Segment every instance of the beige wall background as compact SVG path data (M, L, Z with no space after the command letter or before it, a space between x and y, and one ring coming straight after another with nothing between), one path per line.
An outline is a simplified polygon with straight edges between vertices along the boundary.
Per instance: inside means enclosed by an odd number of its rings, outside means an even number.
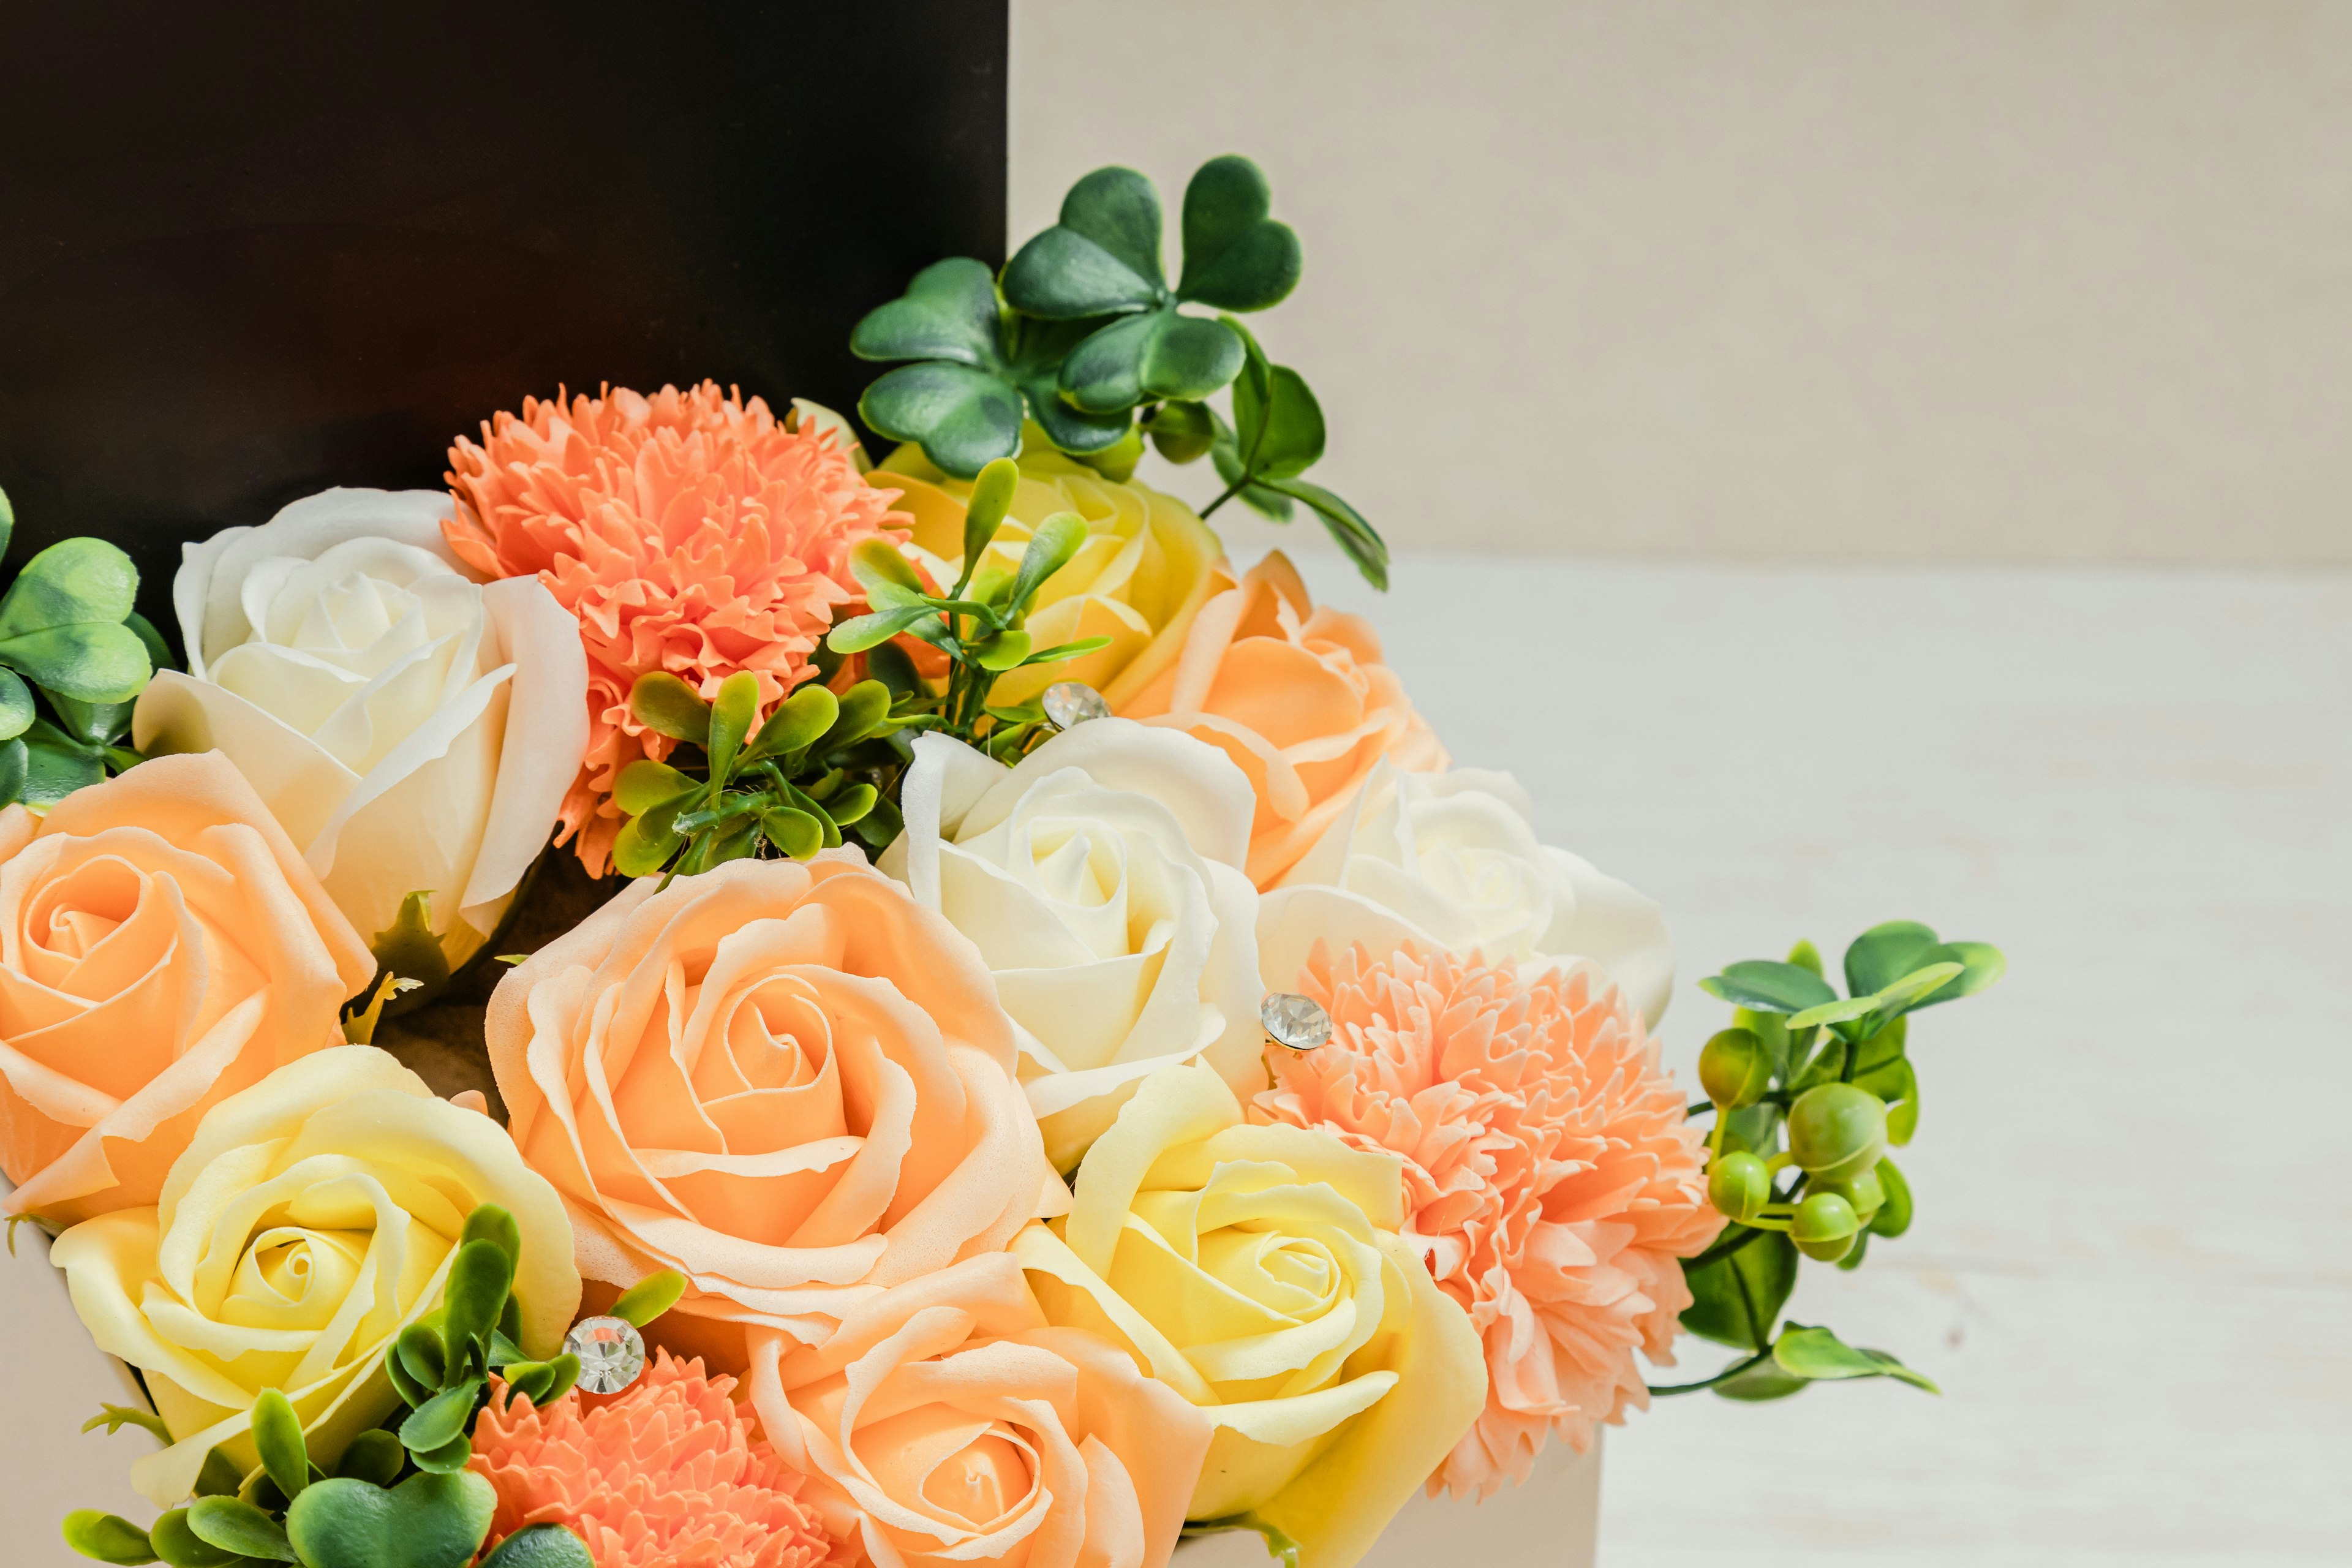
M2352 563L2352 4L2325 0L1651 0L1441 4L1392 0L1013 0L1012 223L1016 241L1051 223L1066 185L1095 165L1125 162L1156 180L1173 218L1191 170L1228 150L1256 157L1307 249L1299 291L1257 321L1271 354L1308 376L1332 429L1319 478L1356 501L1397 546L1760 556ZM1204 465L1158 479L1201 501L1215 490Z

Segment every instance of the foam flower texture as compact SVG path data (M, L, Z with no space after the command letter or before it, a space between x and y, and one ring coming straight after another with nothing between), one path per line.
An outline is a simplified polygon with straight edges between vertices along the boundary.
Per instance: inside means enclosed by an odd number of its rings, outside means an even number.
M828 1534L805 1497L809 1482L758 1435L756 1417L731 1397L736 1380L656 1349L639 1380L617 1396L590 1404L575 1390L542 1412L494 1379L490 1400L476 1422L469 1468L491 1482L499 1499L484 1552L528 1525L555 1523L581 1537L597 1568L812 1568L855 1560L841 1542Z
M684 391L667 385L650 397L624 388L551 402L526 398L520 416L501 411L484 425L480 443L461 437L449 452L456 513L445 531L457 557L487 577L536 576L576 618L589 668L587 761L563 803L563 821L591 874L602 874L622 816L610 796L620 769L641 757L664 758L675 743L641 725L627 705L637 675L667 669L711 699L730 674L754 674L763 713L809 673L808 658L841 607L859 596L847 560L857 542L907 522L860 473L836 420L799 416L789 429L757 396L747 401L707 383Z
M951 1563L1000 1563L1024 1568L1165 1568L1212 1436L1209 1419L1108 1342L1079 1331L1048 1325L1009 1253L982 1254L898 1286L855 1309L824 1342L803 1348L774 1331L752 1331L751 1396L774 1445L813 1479L808 1495L831 1531L855 1542L875 1568L943 1568Z
M1017 1032L1023 1084L1056 1168L1069 1169L1148 1072L1172 1062L1205 1059L1243 1096L1264 1084L1255 935L1257 896L1244 871L1254 804L1247 781L1220 751L1187 736L1113 718L1087 721L1052 738L1010 769L950 737L921 735L901 792L907 829L881 856L881 868L906 882L917 902L939 910L978 947Z
M453 510L446 493L335 489L291 503L262 526L230 528L184 548L173 592L190 671L158 671L134 709L133 742L148 752L222 752L255 786L355 928L367 937L391 930L409 892L431 892L431 925L453 970L487 942L550 837L586 744L586 663L572 618L531 579L480 584L464 572L441 533Z
M504 977L485 1021L490 1061L523 1156L556 1185L572 1216L582 1272L623 1289L665 1268L685 1274L691 1288L677 1311L730 1324L758 1321L817 1338L856 1303L887 1287L1005 1245L1027 1218L1066 1202L1016 1081L1014 1037L976 949L852 850L832 850L810 861L739 859L659 889L644 878Z
M1148 1078L1080 1165L1067 1217L1024 1230L1014 1246L1049 1321L1107 1337L1211 1418L1216 1429L1186 1517L1200 1520L1252 1516L1300 1543L1302 1568L1351 1568L1475 1420L1486 1401L1486 1371L1476 1332L1464 1309L1434 1285L1419 1255L1397 1232L1404 1221L1403 1166L1393 1153L1359 1149L1321 1130L1246 1124L1232 1091L1208 1067L1166 1067Z
M524 1352L540 1360L556 1354L581 1298L569 1225L553 1188L525 1165L505 1131L486 1115L440 1100L386 1052L352 1045L307 1055L210 1110L169 1174L156 1207L116 1210L71 1227L52 1243L50 1259L64 1271L76 1310L100 1347L138 1368L174 1442L133 1465L131 1482L161 1508L183 1501L215 1445L247 1470L257 1462L248 1409L262 1388L280 1388L300 1417L313 1460L330 1469L352 1436L376 1425L400 1404L381 1359L401 1329L438 1306L446 1270L475 1206L496 1203L515 1215L522 1243L514 1282Z
M1331 1014L1334 1037L1322 1049L1273 1059L1274 1087L1255 1098L1254 1118L1331 1133L1353 1148L1402 1155L1406 1178L1404 1234L1444 1293L1465 1309L1483 1340L1489 1373L1486 1408L1431 1480L1431 1489L1482 1497L1526 1476L1550 1435L1585 1450L1595 1427L1648 1402L1635 1352L1667 1364L1680 1311L1691 1302L1678 1261L1704 1250L1724 1224L1706 1201L1702 1141L1632 1001L1594 964L1528 967L1414 949L1376 954L1358 947L1314 955L1299 984Z
M41 817L17 804L0 810L0 1163L15 1184L5 1209L67 1225L112 1209L152 1205L206 1110L289 1061L342 1042L337 1012L375 973L369 952L247 780L219 754L163 758L73 793Z
M1007 671L991 688L991 700L1001 706L1026 701L1056 681L1076 680L1097 688L1116 707L1173 662L1198 609L1226 579L1218 537L1184 502L1138 482L1111 480L1051 447L1034 429L1017 460L1021 472L1005 520L975 570L975 581L1013 575L1035 526L1058 512L1076 512L1086 523L1088 536L1075 556L1040 587L1024 625L1038 649L1102 636L1109 646L1078 658ZM895 505L914 519L909 553L941 587L957 582L961 569L963 520L972 484L946 476L928 460L919 443L904 442L869 479L899 490Z
M1190 733L1225 751L1250 781L1257 799L1247 870L1261 890L1275 886L1353 800L1380 760L1416 772L1443 769L1447 756L1383 660L1377 635L1363 618L1314 605L1291 563L1278 552L1270 553L1244 577L1213 595L1192 622L1176 662L1113 708L1122 716Z
M1670 999L1675 956L1659 905L1579 857L1535 838L1532 801L1509 773L1462 768L1441 773L1407 773L1382 762L1316 843L1261 902L1260 939L1263 966L1269 989L1296 990L1297 974L1318 941L1339 950L1359 941L1376 952L1410 943L1538 963L1599 963L1654 1029Z

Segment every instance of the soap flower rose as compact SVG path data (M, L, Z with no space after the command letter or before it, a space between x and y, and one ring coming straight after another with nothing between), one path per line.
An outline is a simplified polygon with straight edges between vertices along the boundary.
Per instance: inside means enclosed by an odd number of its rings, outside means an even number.
M111 1209L152 1205L205 1110L293 1059L342 1042L338 1010L374 975L373 960L248 783L220 755L162 758L69 795L41 818L16 804L0 811L0 1163L16 1186L4 1209L67 1225Z
M1165 1068L1146 1079L1080 1166L1067 1218L1025 1229L1014 1246L1049 1321L1106 1336L1210 1417L1216 1429L1186 1517L1196 1520L1249 1517L1299 1543L1301 1568L1350 1568L1469 1427L1486 1401L1486 1374L1477 1332L1463 1309L1435 1286L1415 1248L1397 1233L1405 1219L1403 1166L1394 1154L1356 1149L1326 1131L1246 1123L1231 1090L1205 1066Z
M517 1146L560 1190L572 1215L582 1272L621 1289L663 1268L684 1273L691 1288L677 1312L719 1322L721 1342L696 1346L719 1356L730 1324L769 1320L812 1337L877 1289L1004 1246L1028 1217L1066 1199L1016 1081L1013 1034L975 949L852 850L828 850L811 861L740 859L660 889L644 878L504 977L485 1021L489 1057Z
M977 946L1017 1031L1023 1083L1056 1169L1069 1169L1148 1072L1172 1062L1204 1059L1243 1097L1264 1086L1255 890L1244 870L1255 805L1247 782L1221 752L1185 735L1103 718L1055 736L1010 769L949 736L919 736L901 794L906 829L881 856L882 869L908 883L917 902L939 910Z
M576 619L589 669L587 760L562 804L564 828L591 875L603 875L623 816L611 796L618 773L630 761L665 757L676 743L643 725L628 706L636 677L657 669L675 674L709 699L730 674L752 673L763 714L812 672L808 658L841 607L860 596L847 563L853 545L908 522L861 474L836 422L795 413L781 422L757 396L745 401L709 382L685 391L667 386L651 396L608 386L602 396L524 400L520 417L501 411L483 426L480 443L460 437L448 455L457 516L445 528L451 550L485 577L536 576Z
M865 1563L914 1568L997 1563L1008 1568L1164 1568L1175 1546L1211 1436L1210 1420L1104 1339L1046 1322L1011 1254L983 1254L900 1285L852 1310L836 1331L809 1348L770 1328L751 1331L750 1395L774 1446L811 1479L806 1496L832 1533L861 1549Z
M1654 1029L1670 999L1675 955L1658 904L1569 851L1541 844L1534 836L1532 802L1508 773L1458 768L1441 773L1403 773L1383 763L1313 846L1261 902L1261 954L1269 989L1297 990L1297 975L1318 940L1339 951L1359 941L1377 953L1409 943L1532 963L1598 963Z
M849 1562L852 1555L827 1533L805 1498L809 1483L757 1435L757 1417L730 1398L736 1380L656 1349L635 1384L590 1409L576 1388L542 1412L497 1381L474 1428L468 1468L491 1482L499 1501L482 1551L487 1557L509 1535L530 1525L553 1523L580 1537L597 1568L814 1568Z
M373 940L392 931L409 893L426 892L430 931L452 970L487 942L551 836L586 742L586 664L572 619L536 581L478 584L460 570L441 532L453 510L445 493L334 489L290 504L260 527L235 527L187 546L173 591L190 672L158 671L134 710L133 743L150 753L221 751L254 785L358 931Z
M1073 512L1085 521L1088 536L1075 555L1040 587L1024 626L1038 648L1101 637L1109 646L1078 658L1008 671L991 687L991 701L1003 707L1026 701L1057 681L1075 680L1095 687L1116 707L1172 664L1195 615L1223 579L1222 545L1210 527L1181 500L1132 481L1115 481L1054 449L1033 427L1017 460L1021 475L1004 521L975 569L975 581L1012 576L1036 526L1056 513ZM950 586L961 574L964 518L972 482L950 478L929 463L917 442L900 445L868 479L898 492L894 506L913 517L910 553L940 587Z
M100 1348L138 1368L173 1442L133 1465L131 1483L161 1508L183 1501L215 1445L245 1470L258 1463L248 1411L260 1390L281 1389L301 1421L312 1459L330 1470L346 1444L399 1407L381 1358L404 1327L436 1309L468 1214L487 1203L512 1213L522 1242L513 1281L523 1351L538 1360L557 1354L581 1295L563 1206L547 1182L526 1167L505 1132L486 1115L440 1100L386 1052L353 1045L311 1053L212 1108L168 1175L156 1207L117 1210L75 1226L52 1243L50 1259L65 1272L75 1309Z
M1331 1132L1356 1149L1391 1151L1406 1160L1406 1236L1444 1292L1467 1310L1484 1340L1489 1373L1486 1406L1431 1480L1431 1489L1483 1497L1526 1477L1550 1435L1585 1451L1598 1422L1616 1423L1648 1398L1635 1353L1669 1364L1680 1312L1691 1303L1680 1262L1706 1249L1724 1224L1706 1198L1702 1139L1632 1001L1592 963L1533 968L1412 948L1375 953L1361 947L1314 953L1298 984L1330 1014L1331 1040L1311 1053L1270 1053L1275 1086L1255 1097L1253 1119Z
M1416 772L1443 769L1447 756L1382 660L1378 637L1361 617L1313 605L1296 571L1282 554L1274 552L1238 582L1213 595L1194 619L1175 663L1112 707L1122 716L1189 732L1224 750L1250 780L1258 798L1247 870L1261 890L1274 886L1352 800L1380 760Z

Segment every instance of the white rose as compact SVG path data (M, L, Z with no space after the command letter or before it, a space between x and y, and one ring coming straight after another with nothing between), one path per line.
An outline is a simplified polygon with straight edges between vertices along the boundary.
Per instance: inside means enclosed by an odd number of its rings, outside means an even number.
M431 927L453 969L489 938L520 881L546 844L586 746L586 663L575 621L533 577L478 584L459 569L440 531L452 502L441 492L333 489L287 506L264 526L231 528L185 547L173 593L191 673L159 672L134 711L133 743L149 752L221 751L253 784L356 930L371 938L392 929L407 893L429 891Z
M1393 951L1403 940L1526 962L1596 961L1655 1027L1670 996L1675 958L1658 904L1577 856L1536 840L1528 795L1507 773L1459 768L1442 773L1402 773L1383 763L1308 853L1262 899L1258 932L1263 973L1269 989L1290 990L1318 938L1337 946L1361 940L1376 953Z
M1111 1122L1140 1080L1159 1067L1202 1059L1244 1098L1264 1087L1255 890L1244 870L1255 801L1245 776L1217 749L1181 733L1102 718L1055 737L1011 769L946 736L920 736L902 791L906 827L878 863L977 945L1017 1030L1021 1079L1056 1168L1067 1169Z

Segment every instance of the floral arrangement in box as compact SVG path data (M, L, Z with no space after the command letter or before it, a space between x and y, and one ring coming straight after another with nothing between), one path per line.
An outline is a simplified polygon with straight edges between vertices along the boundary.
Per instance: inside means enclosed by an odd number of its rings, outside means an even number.
M189 545L171 595L184 658L131 609L136 575L107 542L73 539L32 558L0 603L0 1148L12 1217L40 1223L95 1343L136 1370L150 1407L105 1406L90 1424L155 1433L131 1478L158 1517L70 1514L66 1540L101 1562L361 1568L1167 1564L1188 1535L1253 1531L1291 1568L1351 1568L1416 1494L1489 1499L1664 1393L1769 1400L1828 1379L1925 1376L1781 1313L1802 1259L1851 1268L1908 1225L1913 1196L1892 1158L1918 1120L1910 1017L1997 980L2000 953L1901 921L1865 931L1843 954L1842 996L1810 944L1701 983L1737 1013L1700 1053L1696 1102L1659 1063L1674 955L1654 903L1532 830L1530 802L1508 775L1454 766L1362 618L1318 605L1283 556L1234 564L1206 519L1225 502L1319 518L1368 579L1385 586L1387 550L1353 506L1305 478L1326 442L1314 395L1236 320L1288 294L1301 257L1255 164L1221 157L1184 194L1180 273L1167 281L1158 195L1132 171L1098 170L1003 269L945 260L857 325L856 352L888 363L858 412L895 449L877 467L843 417L706 385L531 399L452 442L446 492L332 489ZM378 1042L444 1007L482 1085L445 1098ZM1146 441L1177 464L1210 458L1223 489L1201 511L1132 478ZM1685 1331L1738 1352L1715 1374L1654 1387Z

